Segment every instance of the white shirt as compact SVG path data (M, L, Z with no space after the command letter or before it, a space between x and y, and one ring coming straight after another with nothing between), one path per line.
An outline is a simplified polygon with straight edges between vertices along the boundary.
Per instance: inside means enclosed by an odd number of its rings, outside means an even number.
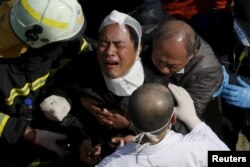
M185 135L180 134L175 132L171 130L167 133L163 140L158 143L154 145L149 145L141 149L136 150L137 142L131 142L119 149L109 156L103 159L96 167L160 167L206 167L208 159L208 150L230 150L206 124L202 122L195 127L189 134Z

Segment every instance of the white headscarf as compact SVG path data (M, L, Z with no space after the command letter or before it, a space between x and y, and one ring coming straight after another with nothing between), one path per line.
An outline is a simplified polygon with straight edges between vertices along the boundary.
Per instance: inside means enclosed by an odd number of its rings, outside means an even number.
M129 25L130 26L135 30L137 35L138 35L138 41L137 56L135 62L125 75L118 78L113 79L109 78L103 74L104 78L104 79L109 90L113 93L118 96L127 96L131 95L133 91L143 84L145 76L144 77L144 72L143 67L141 61L139 57L140 51L140 47L142 32L141 26L139 22L132 17L126 14L114 10L104 19L99 29L99 32L106 26L110 24L118 23L122 31L125 32L126 30L125 25Z

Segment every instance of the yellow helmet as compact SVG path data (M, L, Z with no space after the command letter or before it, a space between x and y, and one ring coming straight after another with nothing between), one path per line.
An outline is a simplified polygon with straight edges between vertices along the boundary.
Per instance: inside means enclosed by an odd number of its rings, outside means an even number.
M37 48L41 47L50 43L69 39L74 37L85 29L86 23L82 9L80 5L77 0L16 0L15 4L11 10L10 17L10 23L13 30L17 37L32 48Z

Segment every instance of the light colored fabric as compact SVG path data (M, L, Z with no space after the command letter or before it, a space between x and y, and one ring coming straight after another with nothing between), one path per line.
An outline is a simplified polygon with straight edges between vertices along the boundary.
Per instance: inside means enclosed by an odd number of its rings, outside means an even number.
M250 47L250 42L248 36L245 32L244 30L237 19L235 17L234 22L234 30L240 42L245 46Z
M101 24L100 28L99 29L99 33L105 26L116 23L119 24L121 30L124 32L126 31L125 25L128 25L132 27L135 31L138 37L138 45L139 43L137 50L137 57L139 57L140 51L140 47L142 35L142 28L140 24L137 20L130 16L124 13L119 12L115 10L113 10L109 15L105 17L105 18Z
M193 101L189 94L184 88L180 87L177 86L173 84L169 84L168 86L175 98L177 105L178 106L174 107L174 111L176 114L177 118L186 124L189 128L191 130L198 124L201 122L196 113L196 112Z
M109 90L113 93L118 96L128 96L132 94L134 90L135 90L140 86L143 84L145 76L144 77L144 72L142 64L140 58L138 58L134 64L125 76L119 77L120 78L111 79L107 77L103 74L105 82Z
M44 113L48 119L56 121L62 121L65 116L67 115L71 108L70 104L69 103L64 97L53 95L52 95L48 97L41 103L40 102L40 107L41 109Z
M126 14L119 12L115 10L113 10L109 15L105 17L105 18L101 24L100 29L99 27L99 32L106 26L110 24L118 23L120 26L122 31L125 31L125 25L128 25L132 27L136 32L138 36L139 42L140 43L141 41L142 31L140 23L132 17Z
M149 145L145 147L138 152L136 150L137 142L131 142L129 143L101 161L96 167L141 167L139 166L148 167L156 166L163 167L206 167L207 165L208 150L229 150L228 148L216 135L205 123L200 123L188 134L184 136L171 130L167 134L162 141L154 145Z

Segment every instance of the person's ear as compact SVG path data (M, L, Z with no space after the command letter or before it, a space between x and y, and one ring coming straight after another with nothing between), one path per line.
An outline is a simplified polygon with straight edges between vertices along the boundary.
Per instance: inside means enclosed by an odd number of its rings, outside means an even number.
M201 44L201 39L197 33L196 35L196 45L194 50L192 54L189 58L190 59L191 59L196 55L200 48Z
M173 115L170 121L170 122L173 126L176 122L177 120L177 117L175 113L173 113Z

